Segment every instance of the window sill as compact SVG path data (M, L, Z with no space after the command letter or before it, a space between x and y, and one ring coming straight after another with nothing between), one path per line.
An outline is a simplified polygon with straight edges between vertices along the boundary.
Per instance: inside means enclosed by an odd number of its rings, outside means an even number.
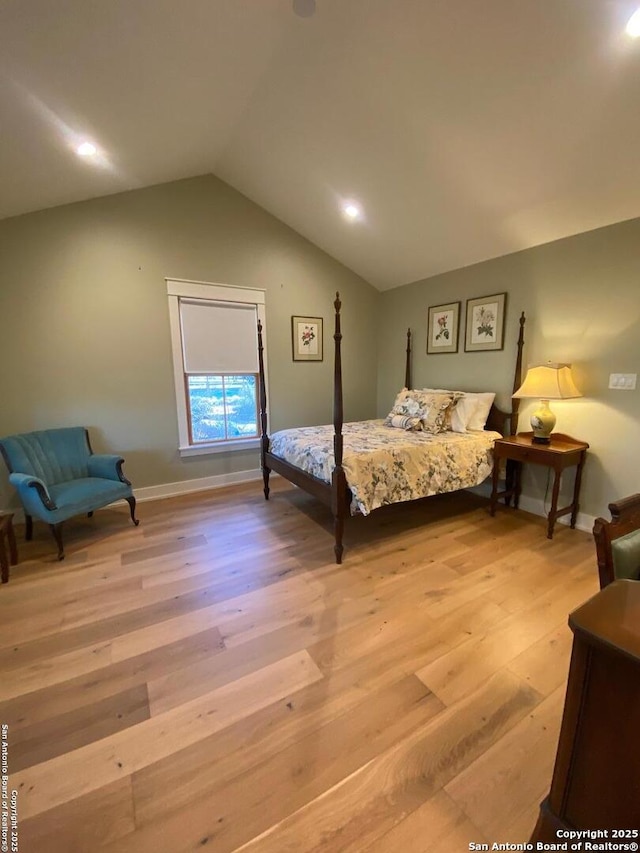
M207 444L202 444L191 446L181 446L178 448L180 455L185 457L206 455L220 453L225 453L240 450L260 449L260 438L252 438L250 439L241 439L233 441L218 442Z

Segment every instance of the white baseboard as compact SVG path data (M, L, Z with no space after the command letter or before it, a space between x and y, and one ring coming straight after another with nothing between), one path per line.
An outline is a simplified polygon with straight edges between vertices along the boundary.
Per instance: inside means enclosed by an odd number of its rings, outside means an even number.
M136 488L134 485L134 493L137 500L142 502L198 492L262 479L262 469L251 469L243 471L188 480L154 486Z
M519 508L523 510L546 518L549 510L545 511L544 501L536 499L521 495L519 502ZM592 532L595 516L579 512L576 521L576 528L588 533ZM557 519L557 523L569 526L570 522L570 514Z
M545 509L544 501L521 494L519 502L519 508L523 510L544 518L548 517L548 508ZM595 519L595 516L579 512L576 521L576 528L583 531L591 533ZM468 490L485 497L490 497L492 488L490 482L486 481L480 485ZM570 514L557 519L557 523L569 526L570 522Z

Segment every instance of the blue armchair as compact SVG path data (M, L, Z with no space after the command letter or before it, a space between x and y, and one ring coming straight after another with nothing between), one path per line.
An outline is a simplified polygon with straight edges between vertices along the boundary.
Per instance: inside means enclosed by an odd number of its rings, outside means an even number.
M130 483L122 472L123 459L119 455L93 454L85 427L70 427L13 435L0 439L0 449L10 473L9 481L17 490L25 512L27 541L32 538L33 516L48 523L58 546L58 560L64 559L62 535L62 522L75 515L86 513L91 516L95 510L121 499L128 501L132 520L136 527L139 523L135 516L136 501Z

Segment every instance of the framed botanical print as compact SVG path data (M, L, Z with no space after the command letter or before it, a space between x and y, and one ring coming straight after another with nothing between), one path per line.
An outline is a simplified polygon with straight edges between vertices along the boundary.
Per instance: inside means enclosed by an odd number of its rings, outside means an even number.
M431 307L428 310L427 354L446 353L454 353L458 351L460 301Z
M507 293L501 293L495 295L466 300L465 351L502 350L504 343L504 318Z
M310 317L292 316L292 349L294 361L323 361L323 319L318 317Z

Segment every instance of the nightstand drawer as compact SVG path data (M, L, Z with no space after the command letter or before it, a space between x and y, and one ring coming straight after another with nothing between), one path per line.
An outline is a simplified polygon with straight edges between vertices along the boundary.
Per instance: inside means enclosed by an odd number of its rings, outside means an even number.
M498 458L507 458L517 462L528 462L536 464L549 465L553 465L557 455L547 449L541 445L511 445L505 446L498 440L495 445L495 453Z

